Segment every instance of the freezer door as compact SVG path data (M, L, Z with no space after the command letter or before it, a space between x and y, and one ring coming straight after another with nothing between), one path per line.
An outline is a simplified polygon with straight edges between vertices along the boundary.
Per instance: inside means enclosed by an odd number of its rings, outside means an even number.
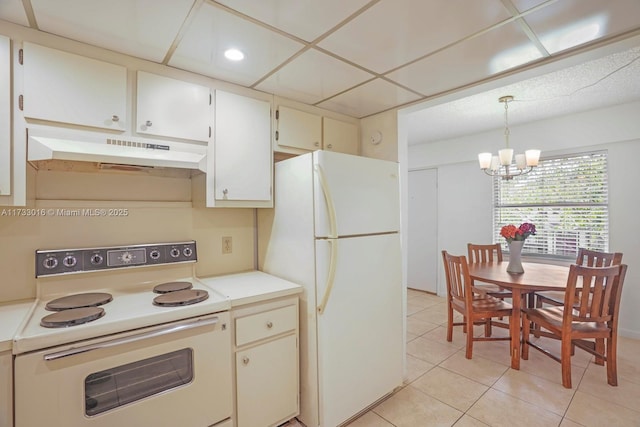
M399 231L400 215L399 177L397 163L327 151L314 151L314 182L315 232L316 237L325 237L350 236L395 231Z
M401 263L399 235L393 234L336 239L333 244L326 240L316 240L317 264L317 301L321 301L327 288L327 279L332 248L337 251L335 277L332 290L323 313L317 314L320 427L336 426L355 415L402 384L403 356Z

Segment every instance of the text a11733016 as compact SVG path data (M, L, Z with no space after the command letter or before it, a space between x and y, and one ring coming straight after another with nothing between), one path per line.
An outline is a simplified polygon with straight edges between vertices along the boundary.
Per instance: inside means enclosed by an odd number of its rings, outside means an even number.
M129 208L40 208L4 208L0 210L0 217L43 217L47 216L68 217L125 217L129 215Z

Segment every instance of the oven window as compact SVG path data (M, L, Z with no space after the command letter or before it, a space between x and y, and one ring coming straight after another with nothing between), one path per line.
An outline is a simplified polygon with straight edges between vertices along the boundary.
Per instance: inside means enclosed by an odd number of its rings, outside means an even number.
M177 351L157 356L88 375L85 380L85 414L91 416L95 415L189 383L193 380L193 349L183 349Z

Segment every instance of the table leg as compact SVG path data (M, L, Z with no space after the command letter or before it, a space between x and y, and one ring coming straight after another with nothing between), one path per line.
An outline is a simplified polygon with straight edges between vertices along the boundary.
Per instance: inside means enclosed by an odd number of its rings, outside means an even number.
M511 368L519 370L520 366L520 349L521 335L520 331L521 317L521 308L522 294L516 289L512 289L512 307L513 307L510 331L511 337Z

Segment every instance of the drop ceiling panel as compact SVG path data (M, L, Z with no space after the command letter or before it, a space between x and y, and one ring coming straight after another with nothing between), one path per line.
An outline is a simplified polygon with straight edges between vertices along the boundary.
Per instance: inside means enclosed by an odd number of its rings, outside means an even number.
M253 84L274 68L278 66L302 48L302 44L263 27L256 25L218 7L208 4L204 4L187 30L177 49L169 60L169 65L234 83L249 86ZM229 48L238 48L246 55L243 61L233 62L224 58L224 51Z
M194 0L113 0L109 1L97 0L31 0L36 19L41 30L111 50L158 62L162 61L188 14Z
M436 50L506 19L511 16L499 0L429 0L382 0L349 23L319 43L319 46L360 65L379 73L385 72Z
M299 56L255 87L257 89L293 99L302 102L313 104L372 78L375 76L314 49L310 49Z
M303 0L263 0L257 1L235 0L218 0L217 2L253 18L270 25L309 42L315 39L338 24L344 19L349 16L368 3L370 0L325 0L321 1Z
M493 75L542 57L541 53L537 48L521 30L517 23L513 22L436 53L426 58L391 73L386 76L405 86L413 89L427 96L456 88L464 85L468 82L482 80Z
M510 0L512 4L516 7L518 11L523 12L527 11L546 2L548 0Z
M552 54L602 38L618 34L638 27L640 20L640 0L613 0L601 1L563 0L549 5L526 16L526 21L548 51Z
M355 117L360 118L382 111L387 110L397 105L408 103L417 100L419 96L394 84L379 78L348 91L326 101L319 103L318 106Z
M28 26L28 21L23 4L21 0L2 0L0 3L0 19L6 20L24 26Z

